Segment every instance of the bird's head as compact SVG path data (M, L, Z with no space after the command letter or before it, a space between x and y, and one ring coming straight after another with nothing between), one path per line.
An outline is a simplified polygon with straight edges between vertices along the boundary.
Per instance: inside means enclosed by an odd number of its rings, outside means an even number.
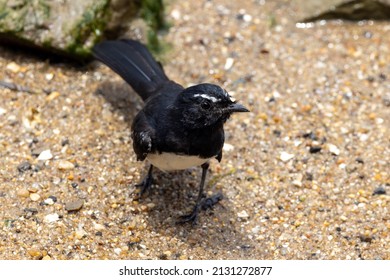
M195 128L201 128L221 123L222 124L229 118L232 113L239 112L249 112L249 110L242 105L233 101L227 92L217 85L204 83L186 88L178 97L176 106L181 112L182 117L181 119L185 126Z

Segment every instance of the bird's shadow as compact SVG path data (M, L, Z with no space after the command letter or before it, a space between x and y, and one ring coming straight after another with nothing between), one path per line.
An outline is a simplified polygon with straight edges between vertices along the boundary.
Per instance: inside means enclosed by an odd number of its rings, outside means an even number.
M251 251L255 246L254 242L242 234L239 227L240 223L236 220L237 215L231 208L232 203L226 197L220 202L211 208L201 212L196 224L188 223L178 224L181 215L188 214L192 209L195 203L198 192L201 173L201 168L196 167L191 169L166 173L155 168L153 173L154 179L154 183L151 189L145 194L146 198L139 201L141 205L146 205L151 203L156 206L147 213L147 220L149 225L153 231L172 235L184 242L204 248L207 248L217 259L221 250L233 252L232 258L247 258L251 255ZM130 127L135 116L143 105L142 101L129 85L122 82L102 82L94 93L101 96L111 105L113 109L123 115L125 121ZM214 187L207 184L213 176L212 168L208 173L208 178L205 189L206 193L211 191L214 194L221 191L216 191ZM145 172L140 172L146 174L146 169Z

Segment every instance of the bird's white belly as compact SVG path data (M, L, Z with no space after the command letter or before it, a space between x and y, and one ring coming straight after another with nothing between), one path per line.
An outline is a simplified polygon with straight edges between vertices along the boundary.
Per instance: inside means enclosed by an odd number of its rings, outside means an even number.
M171 153L162 153L160 154L147 154L147 160L154 166L155 166L161 170L165 171L180 170L186 169L195 166L199 166L208 161L209 159L201 158L197 156L178 155Z

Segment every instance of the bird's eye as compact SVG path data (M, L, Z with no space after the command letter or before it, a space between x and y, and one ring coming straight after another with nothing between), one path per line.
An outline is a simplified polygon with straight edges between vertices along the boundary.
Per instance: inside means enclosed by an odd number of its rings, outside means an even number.
M210 109L211 105L209 101L208 100L204 100L203 102L202 100L201 107L206 110Z

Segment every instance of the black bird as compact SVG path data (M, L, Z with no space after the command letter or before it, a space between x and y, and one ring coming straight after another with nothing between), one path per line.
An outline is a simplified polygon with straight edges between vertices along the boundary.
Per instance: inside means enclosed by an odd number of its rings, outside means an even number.
M218 202L221 198L211 199L205 199L203 192L205 181L210 159L215 158L221 162L224 139L223 125L233 112L249 112L244 106L232 100L228 93L217 85L205 83L186 88L170 80L165 74L161 66L153 57L144 45L134 40L117 40L115 41L105 41L96 45L93 49L94 56L122 77L141 97L145 103L144 107L136 116L132 125L133 148L139 161L148 160L151 164L147 176L138 186L141 187L141 194L151 186L153 166L165 171L186 169L195 166L202 166L202 174L199 191L195 207L190 214L182 217L181 222L191 221L195 222L199 211L210 201Z

